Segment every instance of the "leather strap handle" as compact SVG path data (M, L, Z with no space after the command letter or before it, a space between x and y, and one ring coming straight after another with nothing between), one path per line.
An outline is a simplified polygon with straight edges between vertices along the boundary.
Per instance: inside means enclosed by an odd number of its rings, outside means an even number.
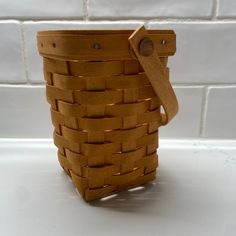
M171 119L177 114L178 110L178 102L175 94L170 82L169 81L165 69L160 60L156 48L155 50L155 45L149 36L144 26L140 26L129 38L129 42L136 56L143 68L155 92L159 98L162 105L165 113L161 117L161 125L165 125L170 122Z

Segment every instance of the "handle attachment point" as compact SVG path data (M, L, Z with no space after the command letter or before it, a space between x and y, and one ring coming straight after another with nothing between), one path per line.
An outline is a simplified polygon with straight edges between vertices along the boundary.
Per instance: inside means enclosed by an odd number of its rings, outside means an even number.
M129 37L129 41L132 48L139 62L142 66L155 92L159 99L164 110L164 112L161 116L161 125L165 125L170 122L171 119L177 114L178 110L178 102L175 94L170 82L167 77L168 76L166 72L165 68L161 62L157 51L150 37L144 26L142 26L135 31L134 31L132 35Z
M154 44L152 40L148 37L144 37L144 38L140 40L139 45L139 53L143 56L148 56L152 55L152 54L154 50Z

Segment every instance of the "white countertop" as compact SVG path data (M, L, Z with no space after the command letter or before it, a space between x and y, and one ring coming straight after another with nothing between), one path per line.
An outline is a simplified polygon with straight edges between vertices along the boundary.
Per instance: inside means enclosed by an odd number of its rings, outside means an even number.
M60 167L56 155L56 150L50 142L44 141L15 141L3 140L0 144L0 235L7 236L88 236L92 235L101 236L132 235L139 236L152 236L156 235L165 236L222 236L232 236L236 234L236 141L227 142L215 141L186 141L174 142L162 141L158 152L160 164L156 181L147 185L112 196L99 201L95 201L89 204L83 201L77 193L74 187Z

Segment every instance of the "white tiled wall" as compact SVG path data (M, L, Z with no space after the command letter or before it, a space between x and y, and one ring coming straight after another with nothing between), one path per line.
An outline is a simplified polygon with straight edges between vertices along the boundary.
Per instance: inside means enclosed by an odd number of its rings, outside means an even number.
M11 18L20 18L25 19L30 18L34 19L43 18L65 18L63 17L70 18L83 18L83 0L59 0L55 1L43 0L20 0L22 1L16 0L12 0L8 1L4 0L0 0L0 17Z
M11 20L7 21L0 21L0 59L0 83L13 83L15 82L20 83L25 83L26 81L23 52L23 44L21 34L20 22Z
M234 0L219 0L219 17L223 18L226 17L224 18L231 17L235 17L236 15L236 1Z
M174 28L178 38L177 45L177 52L175 56L170 58L170 63L169 65L172 70L172 82L177 83L204 84L217 83L236 83L236 77L232 75L236 73L236 57L234 53L236 50L236 43L234 43L234 39L236 39L236 23L232 22L228 23L218 22L205 22L167 23L162 24L154 22L150 22L148 26L155 29L162 28Z
M67 1L63 0L53 1L42 0L36 1L31 0L11 1L0 0L0 86L0 138L45 138L52 137L52 130L50 121L49 106L46 102L42 70L42 60L37 53L35 33L40 30L55 29L67 29L71 28L80 29L134 29L143 24L152 29L166 28L175 30L177 34L177 54L169 59L169 65L171 69L170 76L179 100L180 106L179 114L171 124L161 128L160 135L165 138L215 138L236 139L236 59L235 55L236 47L236 5L235 0L164 0L160 1L152 0L73 0Z
M208 107L207 111L205 131L205 136L210 137L235 138L236 132L236 86L229 86L215 87L213 86L209 88L208 97L207 107Z
M149 19L160 17L182 17L186 18L191 17L199 17L210 18L212 10L213 0L178 0L180 1L172 0L165 0L161 1L153 0L145 0L147 1L139 0L89 0L89 10L88 14L91 19L100 19L109 18L115 19L128 18L151 18Z
M1 138L39 138L48 138L52 136L52 129L50 123L48 122L50 119L50 110L46 102L44 87L42 86L21 86L15 85L11 86L6 85L2 86L1 85L0 96L1 118L0 127L1 132L0 135Z
M175 91L180 105L178 114L172 122L165 127L160 129L160 137L169 138L167 137L179 138L183 138L187 137L191 138L195 138L199 137L200 128L201 122L201 113L204 94L204 86L175 86Z

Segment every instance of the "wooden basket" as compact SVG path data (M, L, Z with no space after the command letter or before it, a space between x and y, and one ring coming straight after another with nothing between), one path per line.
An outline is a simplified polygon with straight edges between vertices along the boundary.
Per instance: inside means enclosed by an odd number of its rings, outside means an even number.
M156 151L158 144L158 128L162 125L166 124L177 114L178 106L176 98L168 79L167 57L175 53L175 33L170 30L152 30L146 31L144 27L140 27L135 32L130 30L71 30L38 32L38 49L44 60L44 75L46 82L46 89L47 99L51 106L51 116L54 127L54 142L58 149L58 156L60 164L70 177L84 199L88 201L105 196L121 190L143 184L155 178L158 162ZM166 114L161 114L160 109L162 105Z

